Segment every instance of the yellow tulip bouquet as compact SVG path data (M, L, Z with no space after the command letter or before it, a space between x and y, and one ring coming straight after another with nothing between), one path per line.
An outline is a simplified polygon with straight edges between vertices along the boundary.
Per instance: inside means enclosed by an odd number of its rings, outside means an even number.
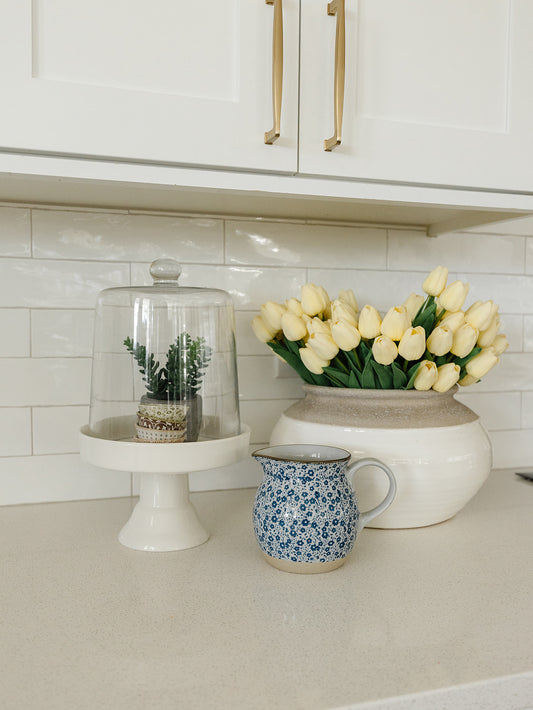
M490 300L474 302L467 310L463 308L470 285L459 280L447 285L448 269L439 265L425 279L422 286L425 296L412 293L402 305L392 307L383 318L373 305L365 305L360 311L353 290L341 290L337 299L332 301L323 287L310 283L302 286L300 299L290 297L283 305L269 300L261 308L261 314L253 318L252 325L255 335L291 366L306 383L324 386L356 388L433 390L445 392L457 383L466 386L475 383L499 362L499 357L508 347L507 336L499 333L500 323L497 305Z

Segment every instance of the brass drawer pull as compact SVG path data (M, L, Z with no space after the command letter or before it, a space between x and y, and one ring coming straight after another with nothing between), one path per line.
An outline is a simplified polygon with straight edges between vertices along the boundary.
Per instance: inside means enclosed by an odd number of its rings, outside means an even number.
M328 15L337 15L335 47L334 99L334 134L331 138L324 140L324 151L331 151L341 143L342 137L343 108L344 100L345 74L345 0L332 0L327 7L327 11Z
M266 0L266 4L274 6L273 31L272 66L272 85L273 119L274 125L272 129L265 133L264 140L266 144L273 144L280 135L283 73L283 17L282 0Z

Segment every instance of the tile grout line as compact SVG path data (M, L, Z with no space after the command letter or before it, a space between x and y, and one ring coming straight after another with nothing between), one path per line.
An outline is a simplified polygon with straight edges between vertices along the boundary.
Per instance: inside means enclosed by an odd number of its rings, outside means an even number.
M29 209L29 215L30 237L30 258L34 258L34 248L33 241L34 243L33 234L33 209Z
M35 431L34 422L34 416L33 407L31 407L30 410L30 442L31 456L34 456L34 448L35 450L34 441L34 429Z
M222 265L226 266L228 265L227 258L227 238L226 234L227 226L227 220L224 219L222 225Z

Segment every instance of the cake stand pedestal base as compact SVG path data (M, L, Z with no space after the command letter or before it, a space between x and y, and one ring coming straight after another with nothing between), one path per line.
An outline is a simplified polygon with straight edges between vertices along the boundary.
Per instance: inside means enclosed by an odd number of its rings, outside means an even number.
M174 475L153 473L141 473L140 497L129 520L119 533L119 541L124 545L133 549L148 551L168 551L181 550L197 546L207 541L209 534L200 521L196 511L189 498L188 474L178 474Z
M105 439L92 432L88 426L82 427L80 434L80 452L83 459L94 465L113 470L126 471L140 474L140 497L128 521L119 534L119 541L129 548L145 551L165 551L182 550L200 545L208 540L209 534L201 523L189 497L189 473L203 471L233 464L247 456L251 428L241 423L241 433L236 436L218 439L179 443L150 443L133 441L131 437L120 440ZM114 417L110 430L127 433L134 430L134 417Z

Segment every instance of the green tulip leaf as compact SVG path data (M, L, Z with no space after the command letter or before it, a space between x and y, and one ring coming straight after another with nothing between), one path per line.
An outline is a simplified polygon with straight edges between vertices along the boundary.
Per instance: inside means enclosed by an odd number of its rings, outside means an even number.
M313 380L313 384L321 386L329 386L329 383L328 379L325 374L317 375L316 375L312 373Z
M358 352L361 360L366 364L366 363L372 352L370 347L362 340L357 348Z
M309 384L317 384L314 380L315 376L304 365L299 356L289 351L277 341L270 341L266 344L293 368L301 378L305 382Z
M396 362L393 362L391 368L392 366L393 388L396 389L401 389L405 387L407 383L408 379L406 374Z
M376 382L372 365L372 359L367 359L366 363L361 376L361 382L362 388L369 389L378 389Z
M349 378L348 376L331 367L324 367L324 374L331 382L334 386L339 387L347 387Z
M390 367L376 362L377 361L372 360L372 366L376 375L378 381L382 389L392 389L393 381L393 376L392 371Z
M416 364L409 369L407 375L409 379L408 380L407 384L404 389L412 389L414 386L414 381L419 367L421 363L422 362L417 362Z
M299 358L299 346L296 341L291 341L284 337L283 336L283 340L285 344L285 345L289 350L291 352Z
M422 304L418 310L413 320L413 327L415 327L415 321L421 316L424 311L434 303L434 297L432 296L428 296L424 302Z
M426 335L426 339L429 335L434 327L436 316L436 305L434 302L429 306L421 313L416 316L412 324L412 327L422 326L424 328Z
M362 365L357 352L357 348L352 351L347 351L344 353L350 365L350 370L359 373L362 371Z
M466 356L462 358L458 358L453 360L454 363L458 365L462 368L474 357L481 352L482 347L474 347L472 351Z
M344 355L343 351L339 351L339 354L331 361L333 365L334 369L339 370L347 374L348 375L350 371L349 362L346 362L343 356Z
M355 371L351 370L348 381L348 387L351 388L361 388L361 385L358 377Z
M435 312L429 313L425 315L420 324L423 328L426 334L426 339L430 335L434 328L435 320Z

